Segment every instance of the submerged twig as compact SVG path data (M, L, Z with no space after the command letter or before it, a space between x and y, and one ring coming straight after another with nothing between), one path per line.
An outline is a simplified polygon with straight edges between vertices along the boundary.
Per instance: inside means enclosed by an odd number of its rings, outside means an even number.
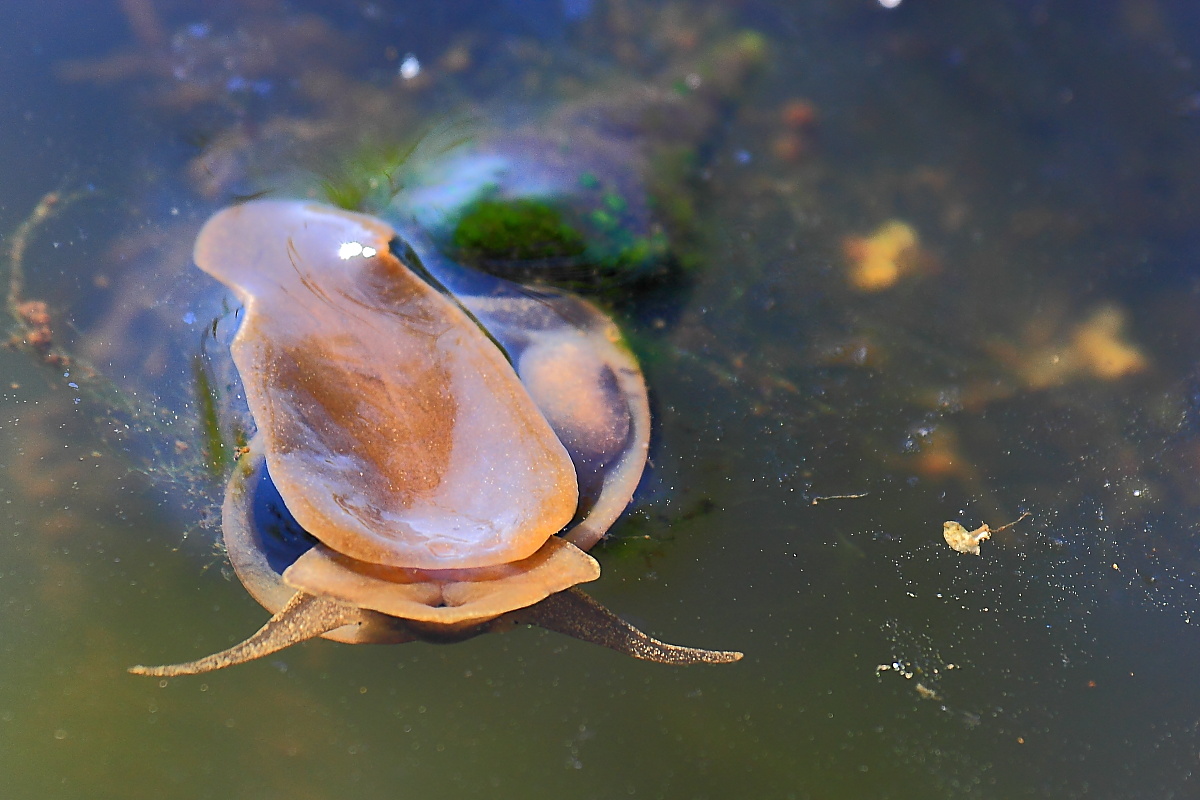
M42 300L24 298L25 278L24 259L32 237L40 226L61 210L84 194L81 190L65 195L57 191L51 191L44 195L30 214L13 233L6 260L9 272L5 308L17 325L11 340L13 345L25 344L39 354L45 362L59 366L69 363L68 357L60 353L52 352L53 342L53 333L48 305Z
M861 493L821 496L816 496L812 498L811 505L816 505L823 501L833 500L854 499L860 499L866 497L871 493L867 492L863 492Z
M7 343L9 347L29 349L44 363L56 367L69 367L75 393L95 398L117 424L106 426L110 432L105 437L138 428L159 428L161 422L152 407L145 406L141 399L122 391L95 369L56 346L49 307L44 300L26 298L25 293L25 256L39 227L75 201L89 193L85 190L64 193L56 190L45 193L26 219L13 231L7 251L0 259L0 267L7 266L9 275L4 308L13 320ZM168 463L169 450L160 446L153 462L157 465ZM172 441L164 436L163 441Z
M1025 519L1031 516L1031 512L1025 511L1016 519L1006 524L996 528L992 528L990 532L996 533L1007 529L1015 525Z
M16 315L16 309L21 301L24 283L23 261L30 237L37 227L51 217L60 200L59 192L50 192L43 196L31 213L13 233L8 255L9 271L9 282L7 294L7 307L10 313Z

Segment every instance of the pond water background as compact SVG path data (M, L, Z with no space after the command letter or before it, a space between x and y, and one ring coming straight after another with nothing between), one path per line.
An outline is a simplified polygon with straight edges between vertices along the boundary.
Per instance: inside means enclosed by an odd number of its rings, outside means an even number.
M324 143L321 125L370 127L421 126L465 109L502 119L513 104L548 112L579 94L658 79L732 30L761 31L769 54L709 138L694 193L703 227L703 263L692 284L626 306L623 321L643 356L657 418L652 472L640 501L599 555L604 575L588 592L668 642L745 651L735 666L677 668L648 664L543 631L523 630L449 646L351 647L316 641L230 671L160 682L125 674L127 665L190 658L226 647L261 625L265 614L231 575L215 542L220 482L155 459L200 447L191 429L162 418L147 442L111 431L110 392L13 348L0 353L0 795L17 798L398 797L945 798L1192 797L1200 755L1200 696L1192 676L1200 653L1200 404L1200 270L1200 10L1187 0L906 0L891 10L874 1L644 3L619 0L457 3L219 3L153 3L170 40L225 53L182 78L151 59L117 4L5 3L0 41L0 242L5 248L45 192L84 193L37 230L25 259L28 295L48 300L65 348L89 353L117 308L147 308L137 348L184 314L191 233L208 214ZM903 220L920 236L910 273L884 291L857 291L847 278L853 245L890 220ZM238 30L285 30L321 22L255 74L236 71ZM983 544L981 557L954 553L941 539L943 520L998 526L1030 514ZM1075 365L1087 343L1109 335L1138 359L1121 374ZM396 90L398 67L411 52L431 83ZM315 101L316 65L338 78L337 100ZM108 58L112 80L79 77L70 64ZM370 107L380 96L412 98L397 107ZM211 143L236 132L240 143L222 151Z

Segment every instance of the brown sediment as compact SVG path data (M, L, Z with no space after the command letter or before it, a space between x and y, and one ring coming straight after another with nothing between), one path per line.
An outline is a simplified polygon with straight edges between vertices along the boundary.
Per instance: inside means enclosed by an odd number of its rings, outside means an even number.
M1127 330L1127 315L1124 309L1114 304L1106 304L1095 309L1065 332L1058 326L1039 318L1032 321L1025 336L1026 342L1022 344L993 344L992 349L996 358L1012 370L1023 388L1037 391L1087 379L1114 381L1149 370L1150 361L1139 346L1129 338Z

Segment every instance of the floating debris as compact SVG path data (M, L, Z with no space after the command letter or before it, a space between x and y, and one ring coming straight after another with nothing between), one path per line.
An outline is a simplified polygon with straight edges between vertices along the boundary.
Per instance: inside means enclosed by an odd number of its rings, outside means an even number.
M941 701L942 697L938 692L926 686L923 683L917 682L914 687L919 697L928 700Z
M847 499L860 499L866 497L871 493L867 492L862 492L862 493L819 496L812 497L811 505L816 505L823 501Z
M948 545L959 553L980 555L980 543L990 537L992 532L989 526L985 523L973 531L967 531L965 527L956 521L946 521L943 525L943 535Z
M1016 520L993 530L986 522L970 532L963 525L955 521L946 521L943 525L943 535L945 540L950 547L958 552L966 554L980 555L980 543L990 538L992 533L1004 530L1014 525L1027 517L1029 513L1025 512Z

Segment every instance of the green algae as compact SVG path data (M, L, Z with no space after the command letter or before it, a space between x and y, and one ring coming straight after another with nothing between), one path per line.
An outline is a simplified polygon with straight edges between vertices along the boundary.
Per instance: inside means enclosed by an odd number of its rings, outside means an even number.
M447 249L449 255L465 264L493 273L518 276L598 296L666 274L672 251L669 238L662 229L643 234L629 212L629 201L611 189L602 190L597 182L596 188L580 197L572 198L572 202L525 198L510 199L488 198L476 201L466 208L454 226Z
M468 206L455 227L451 241L454 254L466 263L506 262L551 259L573 259L583 255L587 247L583 234L567 220L564 212L550 203L540 200L522 199L482 199Z
M192 369L199 419L199 433L203 444L204 464L213 477L222 477L226 466L230 462L231 448L227 446L221 430L218 397L205 358L197 353L192 360Z
M317 177L316 194L325 202L348 211L381 214L413 180L415 171L443 157L473 139L475 122L469 118L451 117L415 135L392 139L385 137L364 137L353 148L313 169Z

